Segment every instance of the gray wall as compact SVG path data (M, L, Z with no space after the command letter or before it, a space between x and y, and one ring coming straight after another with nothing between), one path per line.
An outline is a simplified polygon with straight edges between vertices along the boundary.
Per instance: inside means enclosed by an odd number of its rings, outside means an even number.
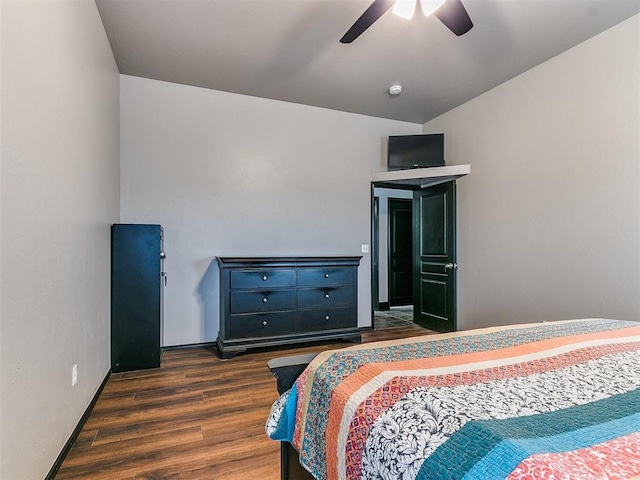
M1 126L2 152L0 174L0 478L9 480L42 479L48 472L109 370L109 224L118 220L119 75L94 1L1 2L2 71L1 76ZM72 365L78 364L78 384L71 387Z
M168 275L165 303L164 346L215 341L219 327L217 266L210 264L215 256L256 255L361 255L361 244L370 244L370 173L383 170L384 139L389 135L420 133L421 125L388 120L126 76L121 76L121 218L123 222L161 223L165 230L166 268ZM370 254L364 254L359 271L359 326L369 326L371 317Z
M607 317L640 320L640 92L640 15L628 20L423 126L424 133L444 132L449 164L471 163L471 174L458 182L458 202L459 326L463 329L487 325L586 317Z

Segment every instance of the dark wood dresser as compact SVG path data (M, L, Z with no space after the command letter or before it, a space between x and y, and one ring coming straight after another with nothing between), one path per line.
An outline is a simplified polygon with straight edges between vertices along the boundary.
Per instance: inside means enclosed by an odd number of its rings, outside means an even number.
M220 328L217 344L223 358L228 358L249 348L272 346L335 339L343 339L360 343L360 335L357 325L357 271L361 257L216 257L220 271Z

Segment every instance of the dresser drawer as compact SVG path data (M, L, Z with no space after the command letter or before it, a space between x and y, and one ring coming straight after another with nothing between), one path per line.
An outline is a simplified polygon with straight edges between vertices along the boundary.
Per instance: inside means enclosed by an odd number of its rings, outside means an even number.
M355 309L351 307L346 307L342 308L336 308L328 309L299 311L298 316L298 331L318 331L334 329L355 327L357 323L355 315Z
M353 285L341 285L343 286L320 287L298 288L298 304L299 308L327 308L344 305L351 305L354 301L354 292Z
M243 315L232 315L230 318L230 338L234 339L241 338L266 337L285 334L292 332L295 327L296 311L284 312Z
M231 289L246 289L267 288L294 287L296 284L296 271L293 269L272 269L266 268L264 269L230 271L230 279Z
M336 267L327 267L325 268L306 268L298 270L298 285L303 286L339 285L340 284L354 284L354 271L352 268Z
M296 289L284 289L283 290L263 291L241 291L231 292L230 314L249 313L254 313L281 310L288 310L296 308Z

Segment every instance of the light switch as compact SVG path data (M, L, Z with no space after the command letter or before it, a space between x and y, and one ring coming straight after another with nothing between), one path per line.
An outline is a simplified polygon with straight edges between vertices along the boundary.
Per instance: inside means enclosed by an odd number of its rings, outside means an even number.
M362 244L361 247L361 253L369 253L369 245L367 244Z

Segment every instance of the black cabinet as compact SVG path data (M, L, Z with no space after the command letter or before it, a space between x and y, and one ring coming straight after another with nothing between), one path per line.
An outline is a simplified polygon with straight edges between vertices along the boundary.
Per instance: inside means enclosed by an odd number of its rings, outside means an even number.
M161 358L161 337L163 306L163 282L165 275L163 268L163 230L160 225L114 224L111 230L111 351L112 372L119 372L159 367Z
M220 274L220 328L217 344L223 358L228 358L249 348L291 344L332 339L343 339L356 342L360 342L360 335L357 325L357 270L361 257L217 257Z

